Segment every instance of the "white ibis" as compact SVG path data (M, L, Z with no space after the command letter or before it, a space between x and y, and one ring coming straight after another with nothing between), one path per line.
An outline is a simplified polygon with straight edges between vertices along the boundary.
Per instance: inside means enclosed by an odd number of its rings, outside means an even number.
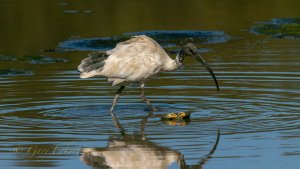
M120 87L116 92L110 111L112 113L122 91L126 85L133 83L140 83L141 98L149 107L152 111L156 111L149 100L145 97L144 90L145 83L147 80L161 72L173 71L179 68L183 63L185 56L190 56L204 65L213 78L218 91L219 89L218 82L212 70L200 55L196 47L193 43L189 42L185 44L177 55L175 59L171 59L162 47L153 39L145 35L141 35L137 36L133 36L131 39L118 43L115 48L107 51L102 55L92 55L84 59L78 67L81 78L88 78L96 76L105 76L112 85L112 86L119 85Z

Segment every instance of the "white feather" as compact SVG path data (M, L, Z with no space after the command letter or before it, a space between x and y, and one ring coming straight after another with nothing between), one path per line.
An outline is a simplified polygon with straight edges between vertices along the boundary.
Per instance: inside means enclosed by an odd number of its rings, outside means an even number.
M95 70L87 73L82 73L80 77L83 78L87 78L98 75L104 76L115 85L126 83L138 82L142 82L151 77L163 71L171 71L179 67L180 65L170 58L161 46L151 38L145 35L139 35L141 36L136 36L126 41L118 43L115 48L106 52L107 55L109 55L105 62L104 66L99 71Z

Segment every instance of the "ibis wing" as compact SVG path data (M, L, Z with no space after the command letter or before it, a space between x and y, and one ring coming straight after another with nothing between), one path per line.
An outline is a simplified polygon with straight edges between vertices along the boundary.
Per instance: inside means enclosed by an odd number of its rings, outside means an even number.
M125 79L130 82L139 81L146 79L158 73L164 60L167 55L163 49L152 39L146 36L142 35L140 36L136 36L129 40L122 42L118 43L115 48L106 52L110 56L105 60L105 64L101 73L104 77L105 76L109 78L114 78Z

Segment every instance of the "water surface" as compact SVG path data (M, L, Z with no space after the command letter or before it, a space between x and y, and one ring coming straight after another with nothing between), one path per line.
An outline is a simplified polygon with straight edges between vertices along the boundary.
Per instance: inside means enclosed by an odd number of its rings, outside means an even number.
M5 168L93 168L128 166L126 167L171 168L197 167L210 168L297 168L300 152L300 68L300 41L296 38L279 38L263 34L253 34L251 29L256 23L269 21L273 18L296 18L300 16L298 8L300 2L295 0L254 2L250 1L167 1L120 1L116 2L91 0L87 1L79 0L74 1L52 0L43 2L35 0L26 1L0 0L0 7L0 104L0 167ZM213 69L220 83L220 92L217 92L212 79L202 66L188 57L183 67L175 72L164 73L147 83L146 95L159 110L153 116L139 98L139 89L135 86L127 86L115 110L118 121L114 123L108 112L116 87L112 87L102 78L80 79L76 67L90 50L98 50L96 45L84 49L76 47L71 50L55 50L68 41L112 37L125 38L134 34L147 33L160 30L175 32L185 31L210 32L222 32L216 41L209 41L209 36L204 36L197 44L202 55ZM177 124L170 125L163 122L159 116L166 113L182 111L191 113L191 121L185 125ZM159 37L163 46L171 50L173 58L181 43L171 43L168 37ZM220 139L215 151L211 152L216 141L218 129L220 132ZM114 45L108 43L108 48Z

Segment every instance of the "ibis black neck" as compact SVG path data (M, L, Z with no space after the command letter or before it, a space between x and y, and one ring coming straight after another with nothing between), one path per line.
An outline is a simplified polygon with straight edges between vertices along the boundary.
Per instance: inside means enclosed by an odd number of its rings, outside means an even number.
M182 64L185 57L186 56L182 48L177 55L176 58L176 59L178 62L178 63Z

